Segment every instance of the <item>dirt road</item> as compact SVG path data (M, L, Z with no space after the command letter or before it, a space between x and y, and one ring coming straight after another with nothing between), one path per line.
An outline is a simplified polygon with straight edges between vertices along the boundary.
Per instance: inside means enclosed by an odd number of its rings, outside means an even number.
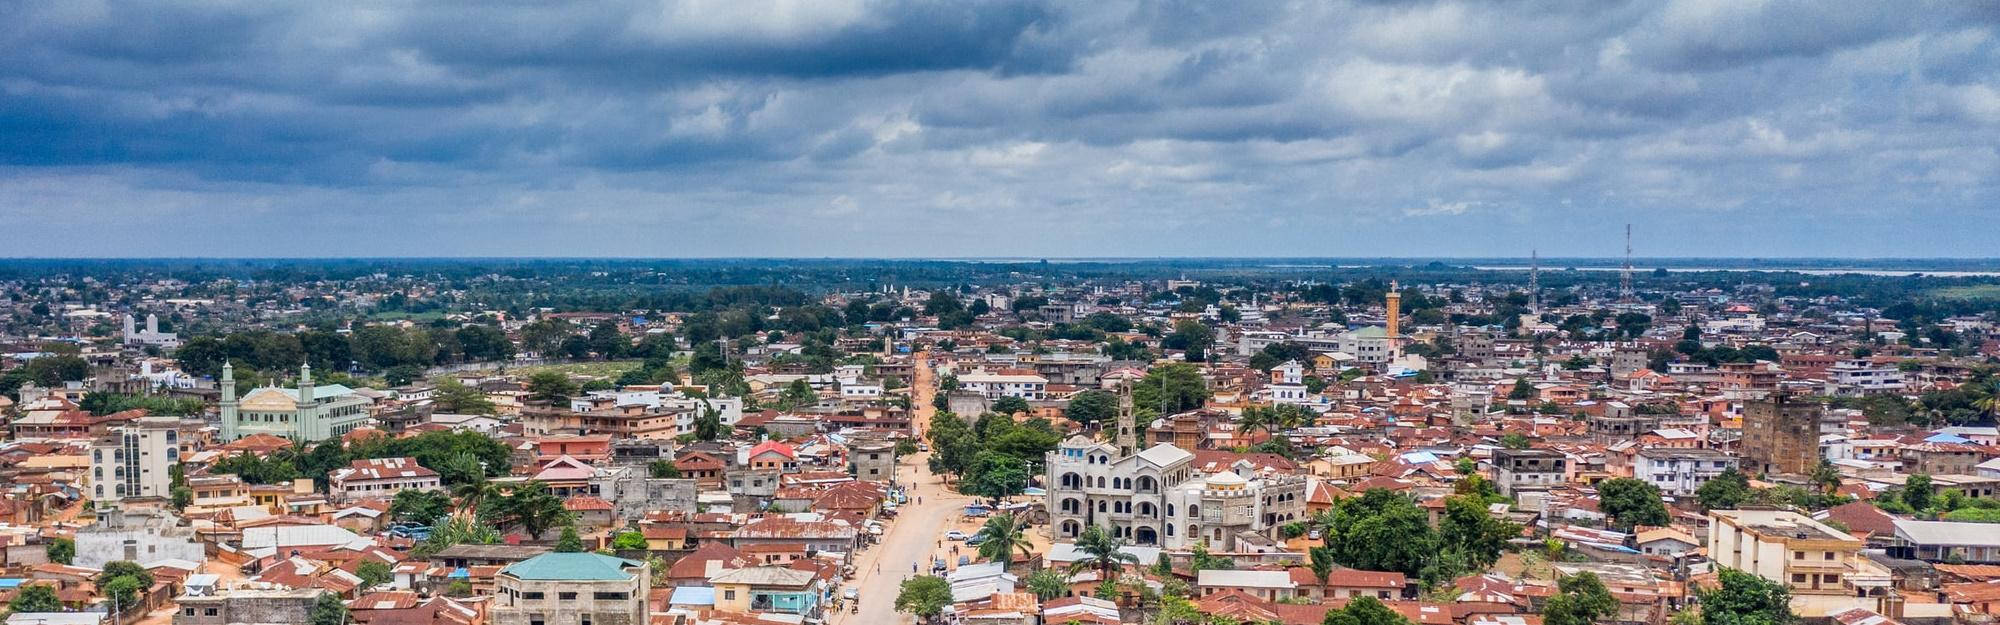
M931 558L950 543L940 543L944 532L962 513L963 506L974 499L950 493L939 478L928 470L928 453L919 453L903 461L902 475L913 502L903 506L881 541L862 556L856 567L859 572L853 584L860 590L861 605L858 613L843 611L829 619L833 625L884 625L912 622L912 617L894 611L893 604L901 582L915 575L928 575ZM913 428L921 435L927 431L934 410L931 404L935 382L926 353L918 353L916 371L912 381Z

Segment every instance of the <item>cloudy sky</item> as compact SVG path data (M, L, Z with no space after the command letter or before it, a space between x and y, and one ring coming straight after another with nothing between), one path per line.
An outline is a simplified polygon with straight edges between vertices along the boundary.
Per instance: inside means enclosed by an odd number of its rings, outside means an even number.
M1619 253L1622 224L1634 223L1638 256L2000 256L2000 3L1859 0L1118 2L687 1L683 2L128 2L20 0L0 3L0 221L9 233L0 256L1303 256L1606 255Z

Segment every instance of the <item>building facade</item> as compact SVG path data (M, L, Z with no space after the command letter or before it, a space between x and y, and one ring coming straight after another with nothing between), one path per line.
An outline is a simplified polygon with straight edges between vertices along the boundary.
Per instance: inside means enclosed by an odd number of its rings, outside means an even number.
M171 469L180 462L179 419L164 417L143 417L113 428L109 436L96 440L91 449L91 486L92 498L100 508L118 506L126 498L151 498L163 501L171 497Z
M1728 469L1737 468L1739 460L1728 453L1711 449L1655 447L1640 450L1635 456L1633 470L1635 478L1655 486L1664 494L1679 497L1692 496L1701 486Z
M314 386L309 365L302 365L297 388L263 387L252 390L237 399L232 367L225 363L222 374L220 409L224 440L232 441L254 434L270 434L298 441L315 442L342 435L369 422L371 400L342 385Z
M1800 400L1783 393L1774 393L1764 398L1745 402L1740 457L1744 471L1755 474L1782 474L1809 475L1817 466L1820 459L1818 425L1823 406L1816 402Z
M492 625L644 625L648 624L646 600L650 573L647 563L593 553L546 553L508 566L495 576L495 595L490 611Z

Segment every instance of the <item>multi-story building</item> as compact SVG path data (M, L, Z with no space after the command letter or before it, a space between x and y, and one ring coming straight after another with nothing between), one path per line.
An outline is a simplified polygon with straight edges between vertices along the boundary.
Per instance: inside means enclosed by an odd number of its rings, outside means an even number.
M1015 397L1033 401L1044 400L1048 380L1040 375L998 374L979 372L970 372L958 375L959 389L978 394L988 399L998 399L1004 397Z
M100 508L118 506L126 498L149 498L163 501L171 496L171 468L180 462L179 419L165 417L143 417L113 428L109 436L95 441L91 450L91 484L92 498Z
M1279 526L1305 517L1306 481L1303 476L1257 473L1246 467L1208 474L1192 469L1194 455L1169 443L1157 444L1133 454L1120 456L1120 446L1074 435L1047 456L1051 530L1057 540L1075 539L1086 527L1097 526L1137 545L1184 549L1206 540L1211 550L1237 550L1244 540L1259 536L1269 538Z
M1703 485L1726 470L1737 467L1739 461L1728 453L1713 449L1656 447L1638 450L1633 463L1634 478L1656 486L1663 494L1679 497L1691 496Z
M1288 361L1273 368L1270 373L1270 381L1267 387L1272 403L1279 404L1303 405L1310 402L1308 388L1304 383L1304 366L1296 361Z
M315 386L312 382L310 365L302 365L297 388L264 387L251 390L238 401L232 369L226 362L222 371L220 409L224 440L232 441L254 434L270 434L298 441L318 441L342 435L368 422L371 400L342 385Z
M329 494L338 500L379 499L394 498L398 492L405 490L433 491L442 489L441 478L437 472L422 466L412 457L354 459L348 467L336 470L329 476Z
M880 439L855 440L849 447L849 458L856 478L865 481L894 483L897 456L894 442Z
M1305 516L1306 480L1298 475L1267 473L1245 475L1237 472L1223 471L1205 475L1197 472L1194 478L1167 488L1163 506L1164 544L1169 549L1187 549L1201 543L1221 551L1248 551L1246 541L1263 542L1271 538L1273 530L1284 524L1300 520Z
M1800 400L1779 391L1764 398L1745 402L1740 456L1744 470L1753 474L1779 473L1783 474L1808 475L1816 468L1820 459L1818 425L1823 406L1816 402Z
M1965 475L1975 474L1976 466L1987 459L1984 447L1961 443L1927 442L1903 445L1897 451L1904 471L1910 473Z
M648 623L646 602L650 572L647 563L593 553L547 553L507 566L496 575L494 601L489 609L492 625L644 625Z
M321 588L293 588L270 585L266 587L243 586L224 589L215 593L186 593L175 599L178 609L172 620L173 625L229 625L247 623L309 623L313 605L320 596L329 592Z
M1822 616L1857 607L1885 611L1893 592L1891 572L1862 554L1865 541L1790 510L1719 510L1711 512L1708 552L1715 565L1738 569L1787 586L1793 596L1793 611L1803 617Z
M1523 491L1545 491L1557 485L1565 483L1568 477L1568 457L1559 452L1545 449L1495 449L1491 461L1494 468L1494 484L1501 494L1512 497Z
M1827 370L1828 376L1827 394L1838 396L1857 396L1901 392L1905 387L1904 374L1894 365L1879 365L1867 359L1851 359L1838 362Z

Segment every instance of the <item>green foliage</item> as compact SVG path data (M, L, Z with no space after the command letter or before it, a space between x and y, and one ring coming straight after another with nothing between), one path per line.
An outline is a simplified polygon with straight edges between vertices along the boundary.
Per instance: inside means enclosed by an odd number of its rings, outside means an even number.
M448 414L479 414L492 415L495 410L494 404L478 389L466 386L455 379L447 378L437 385L433 398L436 411Z
M1614 478L1598 484L1597 488L1600 499L1600 509L1613 520L1616 527L1628 530L1636 525L1667 526L1671 518L1656 486L1633 478Z
M1701 621L1703 625L1788 625L1796 620L1789 607L1789 590L1782 584L1737 569L1723 568L1719 571L1720 587L1713 589L1704 589L1698 592L1701 605Z
M1322 625L1410 625L1410 621L1375 598L1367 595L1361 595L1352 599L1342 608L1330 611L1323 617Z
M1134 384L1133 393L1135 411L1142 416L1159 416L1162 407L1168 415L1203 407L1210 395L1206 383L1197 366L1189 363L1171 363L1150 369L1145 378Z
M1043 569L1030 574L1025 580L1025 587L1040 599L1046 601L1062 597L1069 591L1069 579L1067 575L1054 569Z
M932 576L919 576L903 580L893 606L897 611L907 613L926 621L934 620L952 601L950 586L943 578Z
M462 517L452 517L433 527L431 536L411 550L412 557L426 559L447 547L458 544L497 544L500 540L500 535L492 526Z
M1329 548L1323 547L1313 547L1308 550L1309 567L1315 577L1321 585L1325 585L1331 573L1337 565L1336 558L1333 551Z
M470 431L440 431L426 431L415 436L398 438L379 436L357 441L347 449L348 456L354 458L412 457L421 465L438 472L444 484L453 485L503 474L511 465L509 448L503 443L482 433Z
M982 541L977 548L979 555L991 561L1002 563L1003 569L1012 567L1012 558L1015 553L1032 554L1032 547L1022 532L1026 521L1018 521L1012 514L1002 513L988 518L975 535Z
M137 578L131 577L116 577L99 586L100 592L111 599L120 610L129 610L139 602L139 593L149 586L141 584Z
M642 532L636 531L622 531L615 535L611 544L612 549L620 551L633 551L650 549L650 545Z
M64 607L59 598L54 587L46 584L21 585L19 592L8 602L8 609L14 613L35 613L58 612L64 611Z
M113 599L122 610L135 606L139 599L139 593L151 587L154 582L153 575L136 562L126 561L107 562L94 581L102 592Z
M565 526L554 546L554 551L561 553L578 553L584 551L584 544L573 523Z
M1073 544L1080 556L1071 566L1070 571L1073 572L1095 567L1100 570L1105 578L1115 577L1119 569L1128 564L1138 564L1138 557L1124 551L1125 541L1112 535L1098 526L1092 525L1082 532Z
M92 414L101 416L136 409L145 410L150 416L182 416L201 415L204 403L198 399L94 392L86 395L79 403L80 408Z
M1482 570L1491 566L1497 561L1509 540L1520 536L1521 526L1492 515L1485 509L1486 501L1471 495L1459 495L1447 499L1445 512L1438 525L1439 542L1446 553L1457 553L1467 561L1468 570Z
M997 498L1019 494L1027 487L1031 469L1026 461L999 451L987 450L976 454L958 486L959 491L968 494Z
M1936 489L1929 475L1920 473L1911 475L1907 478L1901 493L1901 500L1911 509L1920 511L1929 509L1936 494Z
M390 515L397 520L421 522L427 524L433 523L448 513L452 503L450 495L442 491L430 490L405 489L397 492L391 503Z
M565 402L572 396L576 395L580 390L577 384L570 380L569 376L559 371L541 371L532 375L525 385L530 399L540 401L555 403Z
M308 625L346 625L348 621L348 608L338 595L329 592L319 596L310 609L308 619Z
M1538 392L1535 387L1524 378L1518 378L1508 394L1508 399L1513 400L1524 400L1533 399L1538 396Z
M1696 492L1697 499L1704 510L1734 509L1751 499L1752 493L1747 476L1732 466L1705 483Z
M1004 415L1011 415L1030 412L1031 407L1025 399L1017 397L1008 396L996 400L992 405L992 412Z
M481 509L482 514L490 517L504 525L518 524L533 537L538 539L546 530L559 524L567 524L571 516L565 507L562 500L551 493L545 484L535 481L529 481L517 486L511 491Z
M49 561L66 565L72 564L76 553L76 546L74 540L64 537L52 537L45 543L45 555Z
M392 570L387 563L371 559L358 565L356 569L356 575L362 579L362 585L363 589L375 588L391 582L394 578Z
M648 463L648 473L650 478L678 478L680 473L672 460L664 459L660 459Z
M1558 580L1558 593L1547 600L1542 611L1544 625L1590 625L1603 621L1616 614L1618 607L1617 601L1594 573L1586 571L1572 576L1564 576Z
M1530 440L1524 435L1518 432L1508 432L1502 436L1499 442L1503 448L1514 450L1528 449L1530 446Z

